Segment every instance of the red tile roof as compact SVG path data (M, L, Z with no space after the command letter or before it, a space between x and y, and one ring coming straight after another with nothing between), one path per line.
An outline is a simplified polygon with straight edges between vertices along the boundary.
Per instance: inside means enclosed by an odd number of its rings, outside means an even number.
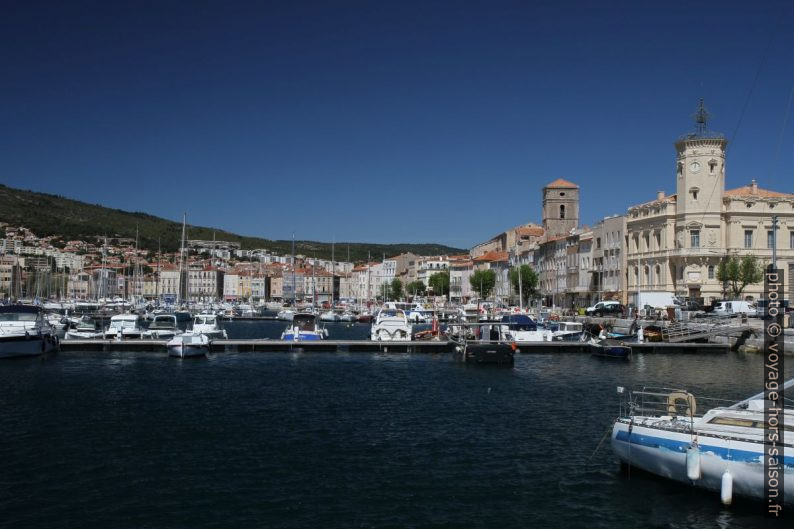
M752 184L734 189L725 191L724 196L754 196L764 198L794 198L794 194L783 193L764 189L756 187L754 191Z
M537 226L533 226L529 227L521 227L516 229L516 233L520 236L526 235L527 236L532 236L539 237L544 234L544 228Z
M544 187L549 188L572 188L577 189L580 187L573 183L568 181L561 178L558 178Z
M509 254L506 252L502 252L492 251L474 259L473 262L500 262L509 260Z

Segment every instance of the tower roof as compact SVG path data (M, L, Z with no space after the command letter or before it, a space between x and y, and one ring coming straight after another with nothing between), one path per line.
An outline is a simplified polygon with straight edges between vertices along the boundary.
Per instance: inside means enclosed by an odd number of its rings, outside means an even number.
M572 188L577 189L580 187L573 183L568 181L561 178L559 178L546 185L545 188Z

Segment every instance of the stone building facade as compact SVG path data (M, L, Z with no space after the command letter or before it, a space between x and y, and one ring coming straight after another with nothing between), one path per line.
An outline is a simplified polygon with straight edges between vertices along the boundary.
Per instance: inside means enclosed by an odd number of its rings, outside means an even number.
M706 303L724 297L724 286L716 279L719 263L727 256L755 255L763 266L770 262L772 253L772 218L778 216L777 250L778 266L783 269L790 298L794 296L794 290L789 287L794 265L794 194L763 189L753 180L749 185L729 190L725 189L725 157L727 142L722 136L705 131L705 114L700 114L698 122L698 130L676 141L676 194L669 196L660 191L655 200L629 207L626 223L627 270L625 275L630 303L636 303L637 291L671 292L679 296L701 299ZM756 299L761 295L763 283L747 286L743 294L745 298Z

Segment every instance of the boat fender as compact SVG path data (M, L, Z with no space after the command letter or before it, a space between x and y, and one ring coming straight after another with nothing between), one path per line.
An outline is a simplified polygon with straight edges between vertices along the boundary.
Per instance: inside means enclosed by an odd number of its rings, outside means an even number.
M696 403L695 398L691 393L685 392L672 392L668 397L668 412L674 416L678 415L676 405L677 401L683 401L687 405L684 416L693 417L696 412Z
M733 477L727 469L722 476L721 483L721 500L724 505L729 505L732 503L733 483Z
M701 475L700 453L697 441L695 441L686 451L686 470L688 479L695 481L700 479Z

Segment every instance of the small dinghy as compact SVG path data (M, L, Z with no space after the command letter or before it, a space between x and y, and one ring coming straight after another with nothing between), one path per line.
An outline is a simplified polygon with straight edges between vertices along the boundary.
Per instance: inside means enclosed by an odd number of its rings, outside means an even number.
M623 345L599 344L591 344L592 356L606 358L625 360L629 360L632 354L632 350L630 347Z

